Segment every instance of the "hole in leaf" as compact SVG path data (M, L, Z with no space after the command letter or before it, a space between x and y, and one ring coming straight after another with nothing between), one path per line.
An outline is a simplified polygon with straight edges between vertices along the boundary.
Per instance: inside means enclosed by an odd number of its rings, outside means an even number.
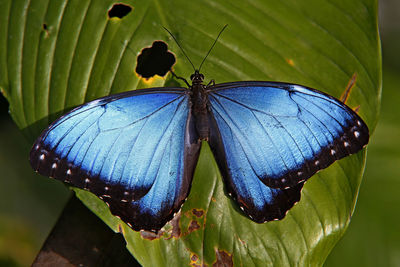
M128 5L121 3L116 3L118 4L114 4L108 12L108 17L111 18L117 17L121 19L127 15L132 11L132 7Z
M49 29L47 24L45 23L43 23L42 26L42 30L44 33L46 38L47 37L49 36Z
M136 73L145 78L149 78L155 75L164 76L171 68L175 62L175 58L174 54L168 51L168 47L166 43L161 41L154 41L151 47L147 47L143 49L137 58L137 62Z

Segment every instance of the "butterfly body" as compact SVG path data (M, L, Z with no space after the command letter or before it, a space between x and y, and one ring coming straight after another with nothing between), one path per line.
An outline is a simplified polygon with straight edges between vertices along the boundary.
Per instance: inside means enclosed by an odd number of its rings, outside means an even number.
M204 76L197 71L191 76L192 84L190 88L191 99L191 103L193 107L193 114L196 120L196 129L200 140L208 140L209 134L209 105L208 96L206 91L207 87L203 83Z
M114 215L118 216L136 230L158 230L179 210L189 193L202 141L208 141L217 162L226 186L227 192L237 203L244 213L254 221L259 223L283 218L287 212L300 198L300 192L304 182L319 170L325 168L337 160L360 150L367 144L369 135L367 126L356 113L338 100L319 91L295 84L256 81L203 85L204 76L197 71L191 77L192 85L187 88L155 88L138 90L101 98L78 107L52 123L36 141L31 151L30 160L32 167L40 173L70 183L74 186L89 190L105 201Z

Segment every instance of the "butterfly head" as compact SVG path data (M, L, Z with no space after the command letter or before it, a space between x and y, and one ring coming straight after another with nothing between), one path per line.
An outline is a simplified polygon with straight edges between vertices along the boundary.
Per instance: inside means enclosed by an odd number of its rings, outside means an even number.
M199 70L195 70L195 73L190 76L190 78L192 82L192 84L200 84L202 83L204 79L204 75L199 72Z

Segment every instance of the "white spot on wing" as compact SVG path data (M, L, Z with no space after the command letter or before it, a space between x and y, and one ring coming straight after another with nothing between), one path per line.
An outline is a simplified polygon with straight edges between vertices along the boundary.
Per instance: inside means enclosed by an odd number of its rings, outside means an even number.
M45 159L45 155L43 154L41 154L39 158L40 160L44 160Z
M52 169L56 169L57 167L57 163L53 163L52 165Z
M357 139L360 135L358 131L354 131L354 135Z
M71 173L72 173L70 169L68 169L66 173L67 175L71 175Z
M349 143L348 142L344 142L344 146L347 147L349 146Z

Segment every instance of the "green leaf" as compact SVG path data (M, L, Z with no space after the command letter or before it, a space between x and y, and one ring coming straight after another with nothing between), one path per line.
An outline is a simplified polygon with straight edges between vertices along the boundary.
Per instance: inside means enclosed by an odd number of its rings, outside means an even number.
M240 80L271 80L298 83L324 91L336 97L340 97L352 75L357 72L357 82L347 103L351 107L359 107L359 114L368 123L371 133L376 125L379 108L381 84L381 65L380 44L377 26L377 0L345 1L341 0L321 1L314 0L264 1L184 1L123 1L134 9L125 17L108 19L107 12L116 1L53 1L5 0L0 2L0 87L10 103L12 117L30 140L34 140L49 123L70 108L101 96L139 88L163 85L167 81L160 77L144 81L134 73L136 58L142 48L150 46L154 40L164 40L178 58L173 70L181 76L188 77L193 71L175 44L161 26L165 26L173 32L196 66L200 63L223 25L229 24L202 68L206 79L214 79L217 83ZM79 198L114 230L123 232L131 252L145 266L161 265L182 266L192 264L233 263L238 266L294 265L309 266L321 265L333 247L345 232L355 206L365 161L365 151L341 160L312 177L303 188L301 201L280 221L257 224L245 217L225 193L219 172L208 145L204 143L190 194L179 215L181 220L167 224L159 237L133 231L117 218L111 215L106 205L96 197L86 191L75 189Z

